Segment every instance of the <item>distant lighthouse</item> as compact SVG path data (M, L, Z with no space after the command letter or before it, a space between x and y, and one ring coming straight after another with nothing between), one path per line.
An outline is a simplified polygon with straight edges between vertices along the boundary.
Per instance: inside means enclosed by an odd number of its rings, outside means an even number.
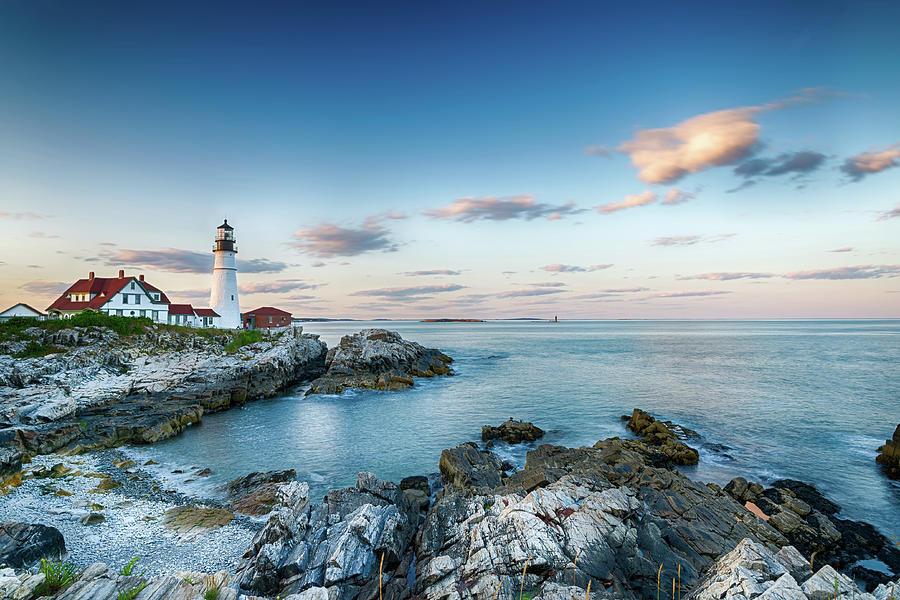
M234 329L241 327L241 322L236 275L237 271L235 260L236 250L234 235L234 229L228 224L227 219L217 229L215 244L213 251L215 256L210 301L211 308L221 317L219 327L224 328Z

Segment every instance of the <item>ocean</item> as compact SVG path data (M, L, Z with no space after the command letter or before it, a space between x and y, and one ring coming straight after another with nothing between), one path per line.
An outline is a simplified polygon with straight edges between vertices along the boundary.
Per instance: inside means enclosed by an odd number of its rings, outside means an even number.
M900 482L887 480L875 463L876 450L900 423L900 320L777 321L496 321L481 323L339 322L303 324L306 332L320 334L331 348L343 335L371 327L386 327L426 346L440 348L455 359L453 377L418 380L414 389L401 392L356 391L337 396L304 396L302 387L272 399L248 403L244 408L204 416L203 423L166 442L131 450L138 458L159 461L158 473L178 487L191 486L196 494L214 494L217 486L252 471L292 468L310 484L314 495L355 483L357 471L370 471L388 480L437 472L440 450L480 438L481 425L497 425L511 417L532 422L549 432L541 442L578 447L612 436L629 437L620 418L637 407L700 432L700 465L681 469L691 478L723 485L736 475L764 483L789 477L810 483L843 507L844 517L872 522L883 534L900 536ZM170 471L195 466L212 468L213 476L191 482ZM525 450L533 446L500 448L505 458L523 465Z

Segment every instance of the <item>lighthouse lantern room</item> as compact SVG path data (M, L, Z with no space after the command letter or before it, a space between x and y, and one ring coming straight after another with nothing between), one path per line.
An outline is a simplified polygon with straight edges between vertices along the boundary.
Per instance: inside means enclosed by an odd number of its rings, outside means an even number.
M220 316L220 328L240 328L241 322L236 275L237 271L235 257L237 250L234 237L234 229L226 221L218 227L213 251L215 256L210 301L211 308Z

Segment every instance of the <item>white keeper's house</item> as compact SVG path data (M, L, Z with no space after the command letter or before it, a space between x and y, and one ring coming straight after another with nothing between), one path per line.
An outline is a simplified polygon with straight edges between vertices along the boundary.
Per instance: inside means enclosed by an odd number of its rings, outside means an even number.
M73 315L87 310L105 313L109 315L131 317L146 317L157 323L205 327L218 327L219 315L210 309L195 309L189 304L171 304L165 293L145 280L144 275L126 277L124 271L120 270L115 278L96 277L91 271L86 279L79 279L48 307L47 312L51 318L69 318Z

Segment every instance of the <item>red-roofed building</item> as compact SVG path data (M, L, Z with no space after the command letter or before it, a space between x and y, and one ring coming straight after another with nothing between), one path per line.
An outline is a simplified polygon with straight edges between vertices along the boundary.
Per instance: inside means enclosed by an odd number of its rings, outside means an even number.
M261 308L251 311L242 314L242 321L245 328L255 329L285 327L291 324L291 313L272 307L261 307Z
M68 318L85 310L101 312L111 315L134 317L147 317L155 322L166 323L168 314L169 300L160 290L144 281L143 274L136 278L132 276L126 277L122 269L116 278L95 277L94 272L89 273L88 278L78 280L48 307L47 311L51 318Z
M135 317L146 317L157 323L177 324L195 327L218 327L219 315L210 309L195 309L189 304L172 304L165 293L145 280L143 275L126 277L122 269L116 278L107 278L95 277L94 272L89 273L88 278L78 280L47 308L50 318L69 318L73 315L85 311L94 311L116 316Z

